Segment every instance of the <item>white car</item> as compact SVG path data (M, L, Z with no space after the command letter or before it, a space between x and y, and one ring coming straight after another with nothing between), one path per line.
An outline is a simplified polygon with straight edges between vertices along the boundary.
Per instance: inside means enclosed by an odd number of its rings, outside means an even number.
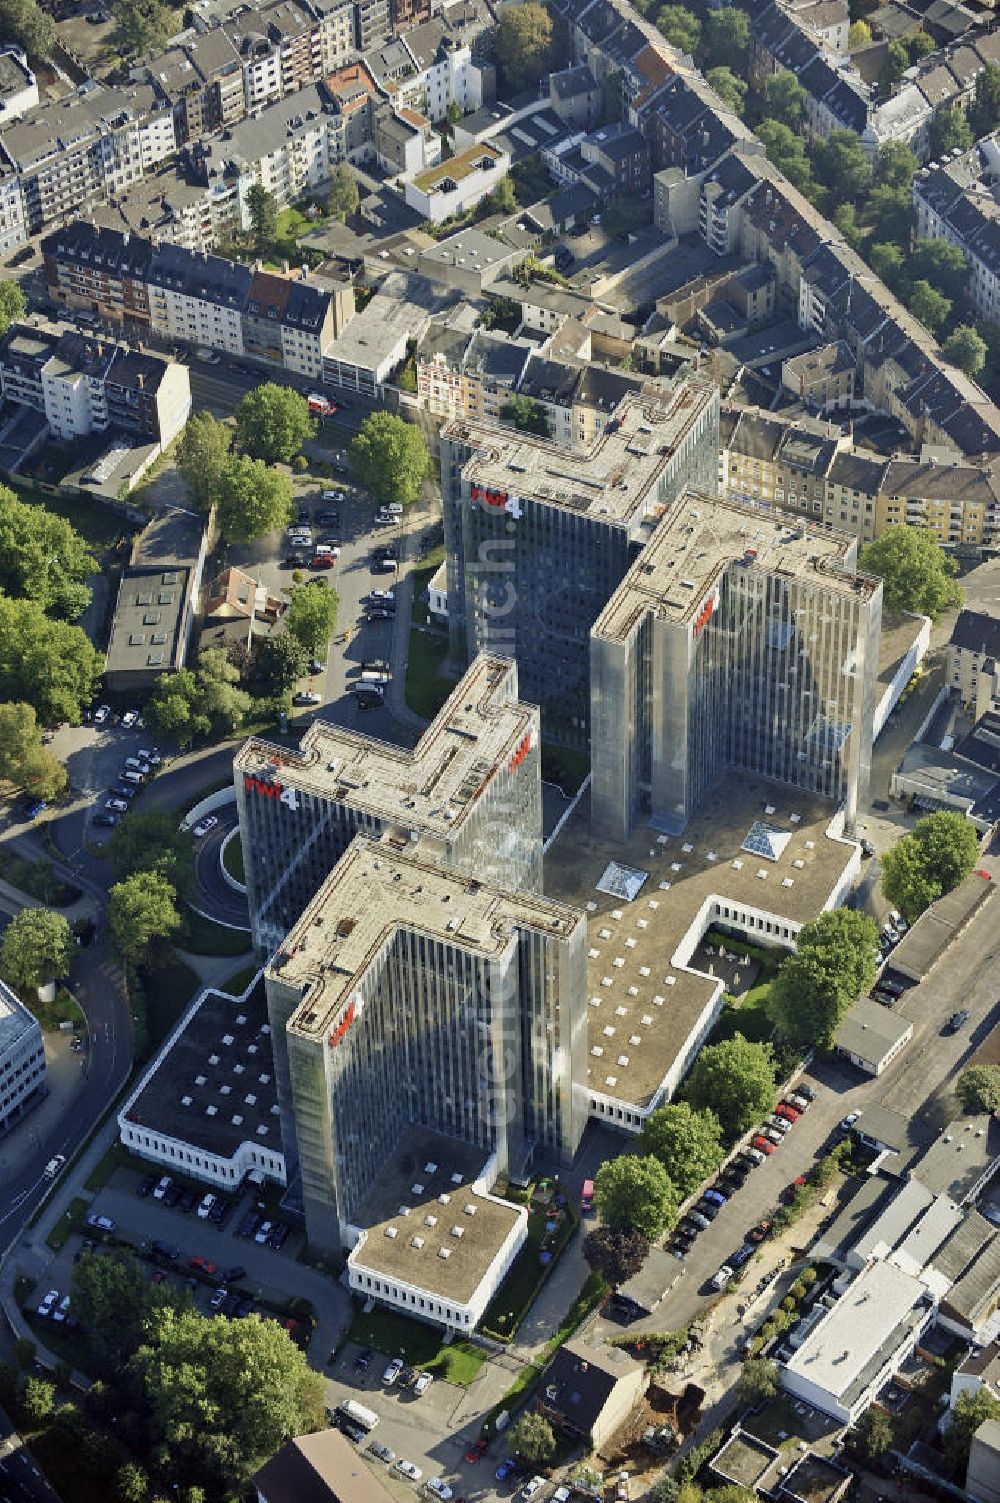
M552 1496L551 1503L569 1503L573 1491L570 1487L564 1486L559 1486Z
M167 1192L170 1188L173 1182L171 1176L165 1174L157 1183L153 1190L153 1198L157 1200L163 1200Z
M256 1244L264 1245L267 1241L273 1229L273 1222L270 1220L265 1220L261 1224L256 1233L254 1239Z
M379 509L379 514L383 516L396 517L403 515L404 509L401 503L383 503Z
M444 1503L449 1503L453 1496L453 1491L440 1477L432 1477L427 1480L426 1485L427 1490Z
M386 1367L382 1376L382 1382L387 1386L392 1386L396 1381L404 1365L402 1357L395 1356Z
M138 712L130 710L124 713L122 717L121 724L122 728L126 729L130 729L134 727L138 719Z
M202 838L218 825L219 821L218 817L213 815L209 815L194 826L192 832L195 838Z
M211 365L215 365L221 363L221 355L216 351L207 347L197 347L195 351L195 359L200 362Z
M117 812L127 812L128 808L128 801L118 798L111 798L105 801L105 809Z
M48 1161L43 1172L46 1179L51 1179L55 1177L66 1162L66 1158L64 1154L58 1154Z
M311 691L300 691L293 695L292 702L294 706L314 706L322 703L322 695Z
M148 764L152 767L156 767L161 765L162 757L154 747L152 750L139 749L136 754L137 757Z
M70 1305L70 1295L66 1294L60 1301L52 1312L52 1317L55 1322L60 1323L66 1320Z
M729 1264L723 1264L711 1280L712 1287L717 1290L723 1289L733 1277L734 1270Z
M432 1374L422 1372L418 1374L415 1382L413 1391L416 1396L422 1396L430 1386L433 1380Z
M536 1475L529 1480L521 1490L520 1496L526 1500L532 1499L540 1491L544 1484L545 1479L543 1477Z
M102 705L94 712L93 721L94 725L103 725L109 718L111 713L109 705Z
M408 1460L400 1459L395 1464L395 1469L412 1482L416 1482L420 1481L422 1474L421 1470Z
M45 1318L49 1316L53 1307L59 1299L59 1291L54 1289L48 1291L43 1298L37 1309L37 1313L39 1317Z
M211 1193L206 1193L203 1197L197 1208L197 1216L201 1219L207 1219L212 1209L216 1202L216 1196Z
M324 489L321 496L322 501L336 503L343 502L346 498L344 491L333 489Z

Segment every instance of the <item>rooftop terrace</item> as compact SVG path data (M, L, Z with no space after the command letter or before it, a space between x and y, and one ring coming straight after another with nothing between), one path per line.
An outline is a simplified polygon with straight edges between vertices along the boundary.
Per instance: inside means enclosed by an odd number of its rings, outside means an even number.
M755 931L755 942L791 945L778 930L794 932L827 905L857 855L857 846L828 833L836 811L833 803L757 778L731 773L718 781L681 837L669 837L641 827L626 845L601 841L590 833L588 799L583 799L545 859L545 892L588 913L589 1090L641 1107L648 1107L720 985L718 978L690 968L688 962L702 933L721 915L716 910L752 909L776 916L773 931ZM633 900L597 891L597 884L610 861L649 874ZM789 836L776 860L749 853L743 845L756 821L763 821Z

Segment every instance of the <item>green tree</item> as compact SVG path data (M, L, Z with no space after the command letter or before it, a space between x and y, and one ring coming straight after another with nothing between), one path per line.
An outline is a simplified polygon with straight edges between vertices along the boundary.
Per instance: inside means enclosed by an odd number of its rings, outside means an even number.
M237 447L245 454L271 464L282 462L287 464L317 432L317 420L310 414L307 401L301 394L288 387L270 383L266 383L246 393L235 411Z
M694 57L700 46L702 28L698 17L690 10L680 4L668 4L661 7L656 18L656 25L666 40L680 51Z
M963 108L956 102L938 109L931 123L929 134L929 147L931 157L938 159L944 154L958 148L966 151L973 143L973 134Z
M196 672L196 680L199 697L199 713L207 717L213 729L218 733L231 733L237 729L250 709L251 697L239 688L240 672L221 649L207 649L200 654Z
M149 1286L139 1263L130 1252L117 1250L83 1258L73 1266L70 1291L73 1311L99 1362L112 1369L132 1355L142 1338L143 1324L150 1307Z
M1000 1065L972 1066L961 1073L956 1084L956 1091L963 1108L967 1112L987 1112L994 1113L1000 1110Z
M40 61L48 57L56 39L55 21L33 0L0 0L0 36L20 46L32 60Z
M969 107L969 121L974 134L977 139L993 131L1000 123L1000 66L994 63L989 63L977 74L973 101Z
M884 1456L892 1447L894 1439L892 1422L885 1411L873 1404L864 1414L855 1429L854 1444L860 1455L868 1462L875 1462Z
M40 505L23 503L6 487L0 486L0 590L11 596L32 599L52 614L63 619L76 619L89 603L91 592L85 581L98 570L98 565L85 542L68 521L53 514Z
M649 1503L679 1503L682 1484L668 1472L663 1472L653 1483L647 1495Z
M633 1227L641 1232L652 1243L676 1220L679 1197L661 1164L653 1156L640 1157L634 1154L627 1154L603 1163L595 1178L595 1203L603 1221L613 1228Z
M877 184L865 197L861 215L862 223L873 226L873 232L878 234L881 243L896 242L897 246L908 248L913 219L913 207L909 189Z
M703 68L722 66L730 68L733 72L741 74L745 72L749 49L749 20L746 13L733 7L727 7L719 10L710 10L705 17L702 34L701 63Z
M936 50L936 45L931 35L922 29L905 38L911 64L916 63Z
M816 185L813 179L811 165L802 139L787 125L780 121L764 120L757 129L757 135L763 145L768 158L798 190L808 196L815 195Z
M429 467L430 457L420 430L396 415L385 412L373 412L362 424L350 447L350 465L353 478L368 489L382 502L408 504L418 497L421 483ZM512 6L503 12L503 20L514 10L528 8L523 6Z
M125 962L134 965L148 964L180 925L180 916L176 907L176 891L164 876L153 872L141 872L112 886L109 891L108 914L109 927L116 950ZM104 1257L85 1260L86 1263L104 1263Z
M865 19L859 19L851 23L849 30L849 50L853 52L871 45L872 39L872 31Z
M278 224L278 205L275 196L260 183L254 183L246 194L246 208L250 231L257 251L263 253L272 246L277 236Z
M21 1391L19 1407L21 1415L26 1425L32 1429L39 1428L51 1415L54 1404L54 1385L50 1382L34 1376L28 1376Z
M767 1359L751 1357L744 1363L739 1382L739 1395L741 1403L751 1406L762 1402L774 1397L780 1386L780 1374L776 1363Z
M133 1462L126 1462L119 1467L115 1475L114 1490L118 1503L147 1503L149 1495L149 1479L142 1467Z
M912 832L904 837L882 857L882 890L888 901L896 907L910 924L937 898L948 893L972 872L979 854L978 837L974 826L960 814L950 811L937 811L920 819Z
M638 1153L653 1155L662 1165L683 1200L718 1167L724 1157L721 1125L713 1110L695 1111L688 1102L675 1102L654 1110L646 1120L636 1145Z
M18 988L31 989L68 975L76 945L69 924L64 916L46 908L27 908L21 910L13 917L4 933L0 950L0 964L7 979Z
M117 880L123 880L139 872L155 871L166 878L178 891L186 891L192 886L194 842L189 830L179 828L176 814L168 810L153 807L142 809L132 807L114 831L106 852Z
M899 245L890 243L876 243L869 248L868 259L877 276L891 288L897 285L904 269L904 257Z
M194 670L181 669L177 673L159 676L155 684L147 706L148 718L161 735L175 738L181 747L186 747L199 736L207 736L211 730L211 723L201 711L199 688Z
M732 1038L703 1048L697 1058L688 1078L686 1096L696 1109L715 1111L728 1138L735 1139L772 1109L776 1100L774 1055L769 1044L750 1042L738 1032Z
M799 125L804 115L806 92L793 73L785 68L765 78L763 93L767 119L780 122L794 129Z
M64 794L68 785L67 771L56 757L45 749L34 709L29 703L14 702L0 704L0 783L13 792L25 792L47 801L58 799Z
M490 213L511 214L517 209L517 202L513 180L509 174L504 176L487 197L488 206Z
M831 217L834 224L848 245L856 250L860 244L862 236L854 203L842 203L833 207Z
M262 460L241 455L230 463L221 481L218 498L218 520L221 533L226 542L247 542L287 525L292 515L293 503L293 488L289 477Z
M547 1465L554 1459L556 1451L556 1438L551 1425L545 1417L527 1409L510 1431L510 1448L532 1465Z
M944 611L961 605L962 592L955 578L956 564L941 548L933 532L928 529L897 525L861 550L859 564L861 571L881 578L883 583L883 609L891 614L906 611L927 615L936 620Z
M115 21L114 46L127 60L139 59L161 51L174 28L175 20L174 12L159 0L111 0L110 9Z
M615 1227L602 1224L587 1234L583 1244L584 1257L592 1271L600 1275L612 1288L616 1289L640 1272L649 1250L649 1243L643 1232L631 1226Z
M873 181L875 185L909 191L919 166L918 159L909 146L903 141L891 141L882 145L876 153L873 165Z
M792 1043L829 1049L846 1012L862 993L867 993L875 981L878 928L873 918L856 910L840 908L825 912L801 928L795 952L784 961L771 986L767 1009L781 1035Z
M744 114L748 84L727 67L713 67L706 72L706 80L721 100L733 113L742 118Z
M83 706L94 697L103 669L103 656L95 650L82 630L76 626L50 619L36 601L12 600L0 593L0 701L31 702L42 725L53 726L65 721L79 725Z
M293 588L284 620L286 631L312 657L320 657L325 654L336 623L338 600L334 591L319 584L310 582Z
M966 1391L961 1393L952 1409L951 1422L944 1434L944 1450L955 1474L964 1480L973 1436L983 1422L987 1420L1000 1421L1000 1401L994 1396L989 1387L984 1385L976 1392Z
M218 503L222 482L231 462L232 428L207 412L199 412L192 415L187 424L177 450L177 466L187 483L197 505L205 510Z
M0 284L0 338L6 333L12 323L24 317L26 310L26 301L22 290L16 282L5 281ZM51 19L46 13L39 11L44 20L51 23ZM8 32L0 26L0 35L9 36ZM0 10L2 10L2 0L0 0Z
M451 100L448 105L445 117L448 125L452 127L460 121L462 117L462 110L455 100Z
M250 1318L228 1322L206 1319L192 1310L164 1306L146 1320L146 1338L131 1364L130 1379L138 1385L154 1441L164 1456L167 1477L185 1481L195 1475L209 1493L235 1490L291 1436L311 1432L324 1426L324 1382L278 1322Z
M843 201L856 199L870 186L872 175L872 164L855 132L847 130L832 131L816 148L813 155L813 169L816 177L830 192L834 200Z
M515 394L508 399L501 409L501 418L521 431L532 433L545 437L550 436L550 432L547 415L543 406L533 398Z
M497 28L494 52L502 74L505 89L510 93L517 93L539 79L550 63L553 35L552 21L545 7L536 0L525 0L525 3L509 5L502 10Z
M277 696L284 695L307 670L309 654L298 639L287 631L281 631L256 639L253 661L255 674L261 680L270 694ZM314 586L314 594L326 594L331 593Z
M915 242L909 259L908 274L911 281L926 280L938 291L952 303L961 299L964 293L968 276L968 265L966 255L961 248L943 239L920 239Z
M355 213L359 207L360 197L356 175L351 167L345 162L336 165L331 175L330 182L331 186L327 199L327 212L332 216L343 221Z
M982 372L986 362L987 344L975 327L965 324L957 327L944 341L942 346L943 352L948 360L970 377L975 378Z
M879 83L884 92L890 92L910 66L910 56L905 42L900 39L893 39L888 44L886 57L879 72Z

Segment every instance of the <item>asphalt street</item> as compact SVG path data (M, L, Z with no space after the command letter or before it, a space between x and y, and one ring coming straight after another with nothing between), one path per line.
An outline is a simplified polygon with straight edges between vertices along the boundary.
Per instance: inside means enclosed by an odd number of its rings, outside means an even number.
M195 850L195 901L199 909L220 922L242 928L249 928L249 913L246 895L238 892L228 885L221 871L221 851L226 838L239 825L235 803L215 811L217 825L198 841Z
M0 1500L4 1503L59 1503L59 1497L50 1486L5 1412L0 1408Z

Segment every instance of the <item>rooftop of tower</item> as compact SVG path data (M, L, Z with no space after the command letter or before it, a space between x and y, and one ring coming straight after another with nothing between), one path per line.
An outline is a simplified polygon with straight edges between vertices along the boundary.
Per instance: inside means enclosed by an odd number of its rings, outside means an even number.
M869 596L878 589L879 581L859 574L845 563L855 542L851 536L802 520L766 512L730 499L689 491L664 513L651 537L592 627L594 636L618 640L627 635L641 616L650 611L660 619L681 623L696 620L728 567L735 566L799 580L809 580L836 594Z
M235 757L236 772L286 783L303 792L339 802L377 817L387 824L444 835L458 827L496 771L515 764L525 744L538 741L538 710L515 699L512 661L483 654L475 660L413 750L398 747L321 719L314 720L295 750L258 739L247 741Z
M657 482L692 424L716 400L716 392L708 384L691 378L665 390L649 388L626 398L589 449L570 450L554 442L484 420L454 419L442 427L441 438L471 446L474 451L462 468L462 481L495 495L535 501L622 525L659 517L663 509Z
M488 958L502 956L519 928L529 928L558 940L568 940L586 916L563 903L543 897L510 893L444 869L432 860L420 859L397 848L399 844L387 836L377 843L357 836L289 933L267 974L300 991L302 999L289 1021L288 1030L314 1038L342 1026L359 983L401 927Z

